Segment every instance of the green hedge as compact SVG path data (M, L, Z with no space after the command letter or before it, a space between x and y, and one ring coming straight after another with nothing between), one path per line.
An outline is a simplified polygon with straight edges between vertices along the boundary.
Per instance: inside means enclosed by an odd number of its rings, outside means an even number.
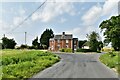
M62 52L72 52L72 49L70 48L63 48L59 50Z
M78 49L77 48L76 52L92 52L92 50L88 49L80 49L82 48Z

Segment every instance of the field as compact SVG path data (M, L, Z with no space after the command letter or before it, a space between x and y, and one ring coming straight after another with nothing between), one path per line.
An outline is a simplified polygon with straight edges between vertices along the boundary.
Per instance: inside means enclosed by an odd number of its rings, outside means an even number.
M3 71L2 75L2 79L7 78L17 78L17 80L20 80L24 78L28 78L32 77L32 75L36 74L36 73L45 69L46 68L51 66L55 63L59 61L59 57L56 55L49 52L45 52L37 50L2 50L2 65L1 64L0 66L2 66L2 73Z
M100 56L100 61L109 67L112 68L116 69L119 74L120 74L120 52L109 52Z

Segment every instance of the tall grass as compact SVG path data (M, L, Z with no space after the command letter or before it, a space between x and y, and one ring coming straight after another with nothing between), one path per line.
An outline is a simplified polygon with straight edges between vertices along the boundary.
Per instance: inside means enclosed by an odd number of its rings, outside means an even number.
M59 61L59 57L56 55L49 52L45 52L34 50L3 50L2 57L2 65L1 64L0 66L2 66L2 73L3 72L2 76L3 80L5 78L17 78L19 80L20 78L20 80L24 78L29 78L36 73L48 67L53 65L55 63Z
M120 75L120 58L119 60L120 56L120 52L109 52L100 56L100 61L104 63L106 65L111 68L115 68L118 72Z

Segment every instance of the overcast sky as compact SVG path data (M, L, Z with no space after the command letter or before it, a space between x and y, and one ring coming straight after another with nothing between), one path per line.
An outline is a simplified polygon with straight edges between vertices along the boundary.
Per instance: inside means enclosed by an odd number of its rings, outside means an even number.
M40 9L36 12L26 21L19 27L16 28L17 25L21 22L37 8L43 3L35 0L33 0L37 2L30 1L32 2L25 1L27 2L24 2L19 0L18 2L13 0L11 0L12 2L5 0L4 4L2 1L0 4L1 7L0 12L1 13L0 20L0 38L3 37L3 34L7 34L5 35L9 38L14 38L18 44L18 45L23 44L24 44L24 32L27 32L27 44L31 45L32 41L36 36L40 36L46 28L51 28L54 32L54 34L59 34L63 32L63 31L67 33L73 34L73 36L79 38L79 40L85 40L86 38L86 34L91 33L89 32L95 31L99 33L101 37L102 41L104 39L102 35L102 33L100 33L99 24L104 20L108 19L112 16L117 16L118 14L118 1L120 0L114 0L114 2L111 0L102 0L101 2L97 2L100 0L93 1L95 0L92 0L88 2L87 0L72 1L62 2L64 1L58 2L54 0L46 2Z

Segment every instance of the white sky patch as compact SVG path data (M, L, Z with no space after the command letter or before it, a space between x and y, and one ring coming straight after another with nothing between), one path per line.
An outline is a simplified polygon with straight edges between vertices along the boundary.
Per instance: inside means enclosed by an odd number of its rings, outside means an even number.
M0 31L8 31L8 28L11 28L12 26L2 20L0 20Z
M23 18L21 17L14 17L13 20L13 24L16 26L22 22L23 20Z
M71 34L73 34L73 37L76 37L80 39L81 40L85 40L86 38L86 32L83 32L83 27L79 28L81 27L77 27L75 28L64 32Z
M112 0L109 0L105 1L105 2L103 6L100 6L100 4L98 4L89 9L83 16L81 19L83 22L83 24L91 25L96 23L99 19L100 17L105 16L109 16L107 15L111 16L110 15L117 12L118 14L118 1L120 0L116 0L116 2L110 1Z
M60 21L60 23L63 23L67 21L67 19L63 18L61 18Z
M70 14L68 15L74 16L75 14L74 7L72 3L60 3L56 2L58 3L46 3L46 4L42 11L35 13L32 17L33 22L35 20L39 20L43 22L47 22L50 21L56 17L65 13Z
M24 10L21 6L19 11L20 15L24 15L26 11L25 12L25 8Z
M100 6L94 6L88 10L82 18L82 20L84 21L83 25L84 24L90 25L95 23L100 17L102 9Z
M110 12L114 10L118 11L118 2L112 2L112 0L107 0L103 6L102 16L103 15L107 15L112 13ZM120 0L115 0L118 1Z

